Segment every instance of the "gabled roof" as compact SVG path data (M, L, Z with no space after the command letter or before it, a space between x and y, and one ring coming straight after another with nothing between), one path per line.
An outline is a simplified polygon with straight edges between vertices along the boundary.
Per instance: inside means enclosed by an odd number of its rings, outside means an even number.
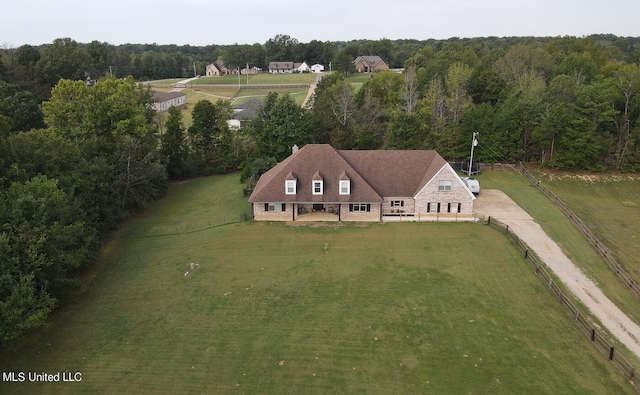
M365 150L359 151L337 150L327 144L308 144L262 175L249 200L251 202L351 202L374 203L385 201L383 197L414 197L447 163L437 152L430 150L411 151L389 150ZM297 195L285 195L285 181L291 173L295 174L297 181ZM323 181L323 195L312 195L312 181L320 175ZM339 180L350 179L350 195L339 195Z
M348 151L340 151L345 158L372 186L381 196L415 196L438 171L447 163L436 151L430 150L362 150Z
M157 91L153 90L152 93L153 100L156 102L162 102L174 99L179 97L186 96L186 94L185 93L177 92L165 92Z
M274 62L270 62L268 68L271 69L293 69L294 67L294 62L292 61L278 61Z
M374 67L380 63L385 61L381 57L377 56L359 56L354 60L354 64L356 64L360 62L360 61L364 61L365 62L372 67Z

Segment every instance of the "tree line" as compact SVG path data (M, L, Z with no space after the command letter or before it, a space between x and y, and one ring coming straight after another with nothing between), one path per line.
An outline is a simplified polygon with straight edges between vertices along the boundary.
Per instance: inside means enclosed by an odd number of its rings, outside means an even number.
M294 144L329 143L340 149L437 149L447 160L467 159L472 133L479 132L478 159L485 162L527 161L558 169L640 171L640 75L638 39L607 36L540 38L490 38L435 40L384 40L341 43L313 42L305 44L286 36L277 36L264 44L196 47L184 46L81 44L69 39L55 40L51 45L1 50L0 73L0 341L7 342L46 322L47 315L78 287L77 271L94 260L104 237L130 213L143 208L166 191L169 180L241 170L243 181L254 178L289 155ZM192 121L187 126L179 109L156 114L151 92L137 82L167 72L170 77L188 76L198 66L222 57L230 65L254 64L250 59L265 62L269 59L297 59L332 64L337 72L325 75L316 88L310 108L302 108L288 95L269 93L246 128L231 130L226 122L233 113L231 102L201 100L191 108ZM352 84L353 59L360 55L379 55L397 70L371 74L362 84ZM97 82L91 86L85 80L97 76ZM144 57L157 60L145 64Z

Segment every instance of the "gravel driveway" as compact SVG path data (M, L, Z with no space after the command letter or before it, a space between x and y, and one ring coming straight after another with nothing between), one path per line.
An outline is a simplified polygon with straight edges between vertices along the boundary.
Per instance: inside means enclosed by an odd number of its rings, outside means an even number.
M590 279L575 265L570 261L560 248L527 213L505 194L501 191L484 189L474 203L474 209L479 217L490 216L499 220L509 226L511 230L533 250L579 300L599 319L609 332L615 336L619 342L623 344L640 358L640 326L634 322L605 296L595 283Z

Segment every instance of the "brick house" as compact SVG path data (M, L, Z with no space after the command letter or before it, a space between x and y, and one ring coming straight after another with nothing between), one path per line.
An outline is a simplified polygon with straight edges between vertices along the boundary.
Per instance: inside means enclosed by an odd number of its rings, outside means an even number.
M224 75L228 75L233 74L233 71L227 68L222 60L218 60L215 62L207 65L205 72L207 77L216 77Z
M356 71L365 73L381 71L390 69L388 63L378 56L358 56L354 61L354 66Z
M437 152L430 150L337 150L327 144L309 144L298 150L294 145L293 154L262 175L249 199L254 220L290 221L364 221L377 222L400 221L474 221L473 201L475 197L450 165Z

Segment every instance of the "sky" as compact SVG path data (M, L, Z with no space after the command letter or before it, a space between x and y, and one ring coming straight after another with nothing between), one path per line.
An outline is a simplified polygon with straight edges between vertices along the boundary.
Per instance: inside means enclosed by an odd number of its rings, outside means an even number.
M87 43L95 40L116 45L128 43L145 44L150 43L200 46L263 43L277 35L287 35L303 43L313 41L338 41L392 39L413 39L417 40L498 36L575 36L579 37L594 34L640 37L640 0L459 0L453 1L439 0L318 0L288 1L244 0L235 1L191 0L19 0L3 4L0 16L0 45L6 48L50 43L57 38L68 37L80 43Z

